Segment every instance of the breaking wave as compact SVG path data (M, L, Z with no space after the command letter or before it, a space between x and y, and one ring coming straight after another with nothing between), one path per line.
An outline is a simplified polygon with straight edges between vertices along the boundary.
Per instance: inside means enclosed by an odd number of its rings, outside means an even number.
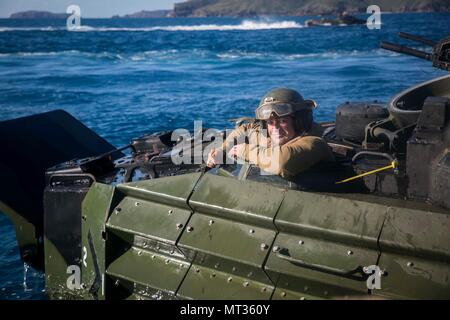
M204 25L182 26L155 27L151 29L155 30L176 31L219 31L242 30L258 30L281 29L285 29L302 28L303 26L294 21L268 22L247 21L243 21L240 25L220 25L214 24Z
M179 31L230 31L239 30L243 31L260 30L287 29L294 29L303 28L304 26L294 21L267 22L253 21L248 20L236 25L205 24L201 25L185 25L165 26L143 27L138 28L120 27L102 27L80 26L70 31L83 32L141 32L164 31L170 31L174 32ZM32 28L11 28L6 27L0 28L0 32L23 31L63 31L67 29L64 27L54 27Z
M63 28L59 28L53 27L47 26L49 27L0 27L0 32L4 32L23 31L52 31L63 30Z

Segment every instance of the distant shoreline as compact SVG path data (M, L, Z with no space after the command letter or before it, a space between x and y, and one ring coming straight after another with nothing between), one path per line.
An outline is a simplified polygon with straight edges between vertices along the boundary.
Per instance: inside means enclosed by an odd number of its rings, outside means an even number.
M292 15L284 14L266 14L244 15L231 15L209 16L175 16L170 14L173 10L157 10L155 11L142 11L132 14L128 14L121 16L115 15L111 17L84 17L84 19L103 19L107 20L112 19L112 20L129 19L158 19L165 18L169 19L174 18L248 18L273 17L295 17L318 16L334 16L339 13L323 14L290 14ZM55 13L44 11L24 11L12 14L8 17L4 17L0 19L23 20L47 19L50 20L65 20L71 15L63 13ZM450 11L407 11L397 12L387 11L381 13L386 14L401 14L424 13L450 13ZM353 15L369 15L365 12L352 12Z
M29 11L24 11L11 14L7 19L24 19L22 20L31 19L66 19L71 15L64 13L55 13L47 11L37 11L31 10ZM115 15L111 17L98 18L94 17L90 19L138 19L161 18L167 18L171 17L170 14L174 11L170 10L161 10L147 11L143 10L132 14L127 14L122 16L118 15Z

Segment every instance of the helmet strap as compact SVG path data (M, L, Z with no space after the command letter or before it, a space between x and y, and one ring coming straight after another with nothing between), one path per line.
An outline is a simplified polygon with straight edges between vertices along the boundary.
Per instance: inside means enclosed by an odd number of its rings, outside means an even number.
M310 131L312 126L313 119L311 111L307 110L308 111L301 111L296 113L295 116L295 128L298 135L303 135Z

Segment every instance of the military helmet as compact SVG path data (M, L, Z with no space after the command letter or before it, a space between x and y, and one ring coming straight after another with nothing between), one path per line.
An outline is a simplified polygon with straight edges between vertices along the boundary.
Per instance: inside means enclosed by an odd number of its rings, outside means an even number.
M296 91L292 89L284 88L278 88L270 91L262 98L256 111L256 118L259 120L268 120L272 115L274 113L279 117L290 115L302 111L311 111L316 108L317 104L312 100L306 100Z

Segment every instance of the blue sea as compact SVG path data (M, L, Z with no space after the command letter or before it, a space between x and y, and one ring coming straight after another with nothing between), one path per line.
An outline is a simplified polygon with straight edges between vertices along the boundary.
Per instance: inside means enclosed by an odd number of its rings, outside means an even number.
M450 13L416 14L383 14L381 30L369 30L365 25L353 26L303 27L304 21L310 17L265 17L250 19L225 18L159 19L81 19L82 27L76 32L67 32L64 20L20 20L0 19L0 121L58 109L66 110L116 146L124 145L131 139L144 133L177 128L193 129L193 120L203 120L203 127L222 128L232 126L228 119L244 116L252 116L259 99L269 89L282 86L296 88L304 97L316 100L319 106L315 114L317 120L333 120L337 105L347 101L387 101L395 94L411 85L446 74L442 71L431 68L430 62L378 49L381 40L411 44L416 48L424 50L429 48L398 39L396 34L401 31L417 34L435 40L450 35ZM6 217L0 213L0 299L46 299L43 274L26 267L20 259L13 226Z

